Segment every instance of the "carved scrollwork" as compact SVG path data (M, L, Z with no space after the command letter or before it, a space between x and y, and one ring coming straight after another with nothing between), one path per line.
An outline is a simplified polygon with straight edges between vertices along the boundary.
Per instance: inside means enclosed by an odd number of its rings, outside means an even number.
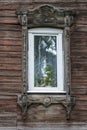
M26 119L26 115L28 107L31 103L28 103L28 96L25 94L21 94L23 95L18 95L18 103L22 110L23 118Z
M66 115L67 119L70 119L71 112L75 104L75 97L71 96L72 97L69 97L68 103L66 99L66 98L55 96L47 96L45 97L42 95L38 97L37 96L33 96L24 94L23 95L19 95L18 98L18 103L22 109L23 115L23 117L25 120L27 115L26 114L28 107L29 107L33 104L40 104L44 106L44 107L48 107L53 104L61 104L64 108L66 112Z
M64 13L59 11L58 13L57 9L54 9L53 7L46 5L39 8L40 9L36 9L34 10L29 12L29 16L31 16L32 22L32 24L38 25L38 24L42 23L43 25L55 23L56 24L61 23L62 25L63 21L63 17L60 16L63 15L63 14ZM33 15L35 17L32 17ZM31 15L32 13L32 16Z
M34 9L33 10L23 9L18 9L16 12L16 13L18 16L19 21L22 27L22 64L22 94L20 95L18 95L18 103L22 109L22 111L25 119L26 115L29 106L30 107L33 104L41 104L46 107L50 106L52 104L61 104L65 109L67 114L67 119L70 119L70 115L73 107L75 103L75 97L71 96L71 75L70 54L70 28L74 21L73 16L75 13L75 12L67 10L62 9L58 9L52 6L46 5L44 5ZM40 94L38 97L40 98L34 97L33 93L32 96L31 96L27 94L28 82L28 76L27 72L28 68L28 28L35 27L41 27L39 26L44 27L55 27L64 29L64 36L65 42L64 40L65 48L65 54L64 52L65 58L65 80L66 94L66 98L62 99L56 96L47 96L45 95L41 97Z
M19 21L22 26L26 26L27 24L27 20L28 10L24 9L18 9L16 12L16 13L18 16Z
M30 27L47 26L58 27L60 27L58 28L65 27L65 24L70 25L73 23L73 17L74 11L70 11L62 9L58 9L52 6L46 5L44 5L38 8L36 8L32 10L22 9L18 9L16 12L16 13L18 16L20 23L22 26L25 25L26 25L26 21L27 21L27 25L30 29ZM27 20L26 18L27 15Z

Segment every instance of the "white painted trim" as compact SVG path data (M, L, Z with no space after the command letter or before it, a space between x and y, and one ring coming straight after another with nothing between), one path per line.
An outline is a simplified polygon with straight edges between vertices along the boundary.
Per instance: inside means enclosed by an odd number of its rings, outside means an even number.
M36 93L34 92L38 93L36 92L40 93L38 92L43 93L41 92L46 93L52 93L59 92L57 93L64 92L64 70L63 65L64 67L63 60L63 55L62 40L63 30L50 28L35 28L33 29L29 29L28 32L28 43L29 45L28 58L29 56L28 61L28 81L29 91L27 92L33 92ZM56 36L57 38L57 72L58 70L57 75L58 78L57 79L58 84L57 87L34 87L34 35L40 35L51 36L49 35ZM59 60L60 62L60 63L58 62Z
M31 90L27 91L27 93L55 93L66 94L66 91L57 91L59 90L55 91L41 91L43 92L39 91L29 91Z
M63 30L59 29L49 28L31 28L33 29L29 29L28 32L28 33L37 34L45 34L43 33L48 34L54 34L52 35L57 34L63 33Z

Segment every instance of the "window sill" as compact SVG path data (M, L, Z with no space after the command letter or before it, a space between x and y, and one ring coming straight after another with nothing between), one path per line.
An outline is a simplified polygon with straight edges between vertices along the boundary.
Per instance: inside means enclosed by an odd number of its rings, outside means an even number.
M66 92L67 91L27 91L27 93L36 94L54 94L54 93L59 95L64 94L65 96Z
M39 104L37 103L42 104L45 106L48 106L52 104L61 103L62 103L62 101L66 102L66 92L54 92L56 93L50 92L40 92L32 91L34 92L29 91L27 92L28 100L29 101L32 103L36 103Z

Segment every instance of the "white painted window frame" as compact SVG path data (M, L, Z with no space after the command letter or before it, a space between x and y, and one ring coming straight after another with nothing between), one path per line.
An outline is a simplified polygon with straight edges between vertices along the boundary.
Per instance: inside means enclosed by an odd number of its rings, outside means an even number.
M49 28L32 28L34 29L29 29L28 32L28 47L29 45L28 52L28 83L29 89L28 87L28 92L33 93L63 93L65 92L64 87L64 56L63 41L63 30L59 29ZM49 35L56 36L57 38L57 85L58 83L57 87L34 87L34 36L36 35L40 35L51 36ZM59 60L60 62L60 63L58 62Z

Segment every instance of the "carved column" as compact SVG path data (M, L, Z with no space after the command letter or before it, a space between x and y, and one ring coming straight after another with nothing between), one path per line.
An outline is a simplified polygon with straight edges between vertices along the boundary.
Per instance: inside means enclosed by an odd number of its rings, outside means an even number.
M65 24L64 33L65 37L64 35L64 40L65 54L65 81L67 96L66 94L67 101L71 92L71 67L70 54L70 27L72 23L72 19L70 18L73 16L69 16L69 14L65 12Z
M27 23L28 19L27 21L28 10L18 10L16 13L18 16L19 21L22 26L22 93L26 93L27 92L28 82L28 76L27 72L28 68L28 62L27 64L28 60L28 53L27 55L28 47L28 39L27 41L28 37L28 32L26 31L28 31L27 27Z
M66 93L66 100L67 104L66 109L67 119L70 119L70 115L73 107L75 103L75 96L74 98L71 94L71 65L70 50L70 26L72 25L73 21L73 19L72 12L66 12L65 10L65 22L64 35L65 35L64 40L65 54L65 63L64 61L65 65L65 71L64 69L65 73L65 79Z
M27 106L28 108L27 102L28 98L27 97L28 81L28 70L27 72L28 68L28 52L27 54L28 50L28 36L27 21L28 21L27 17L28 13L28 10L17 10L16 13L18 16L19 21L22 26L22 93L23 94L19 95L18 100L18 102L22 109L23 113L24 116L22 117L26 118Z

